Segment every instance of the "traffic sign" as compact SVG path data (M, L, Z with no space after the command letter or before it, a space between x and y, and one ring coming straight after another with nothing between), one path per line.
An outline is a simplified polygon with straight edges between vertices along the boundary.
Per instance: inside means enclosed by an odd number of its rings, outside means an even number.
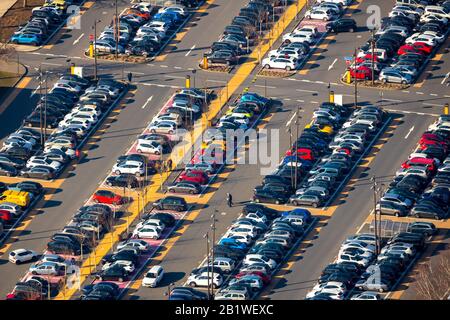
M89 38L90 41L94 41L94 36L95 35L91 34L90 33Z

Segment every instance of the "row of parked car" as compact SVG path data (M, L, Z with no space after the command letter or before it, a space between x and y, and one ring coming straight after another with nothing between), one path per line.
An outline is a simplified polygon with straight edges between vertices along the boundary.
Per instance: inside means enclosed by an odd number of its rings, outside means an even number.
M230 25L226 26L223 33L218 40L211 45L210 50L206 53L206 57L209 64L227 65L227 66L239 64L240 56L251 53L251 48L256 42L261 32L267 28L267 21L274 16L274 7L280 5L282 1L276 0L250 0L246 6L240 9L239 14L234 17Z
M272 275L292 247L304 233L305 229L312 221L311 214L305 209L296 209L291 211L281 212L256 203L249 203L244 206L242 214L231 226L214 247L214 258L210 254L202 265L192 271L186 282L187 287L207 287L209 283L213 288L218 289L215 295L215 300L245 300L254 298L264 287L270 283ZM169 299L186 300L194 300L198 299L189 295L177 294L176 298L172 295Z
M270 202L278 204L290 203L296 206L301 205L309 205L317 208L328 202L341 181L349 174L355 162L366 149L383 124L385 115L383 109L373 106L366 106L353 110L333 103L325 102L314 112L312 121L305 128L297 140L293 142L277 169L271 174L264 177L262 185L255 188L253 200L259 202Z
M67 16L67 9L70 5L79 3L79 1L71 0L46 0L43 5L32 9L31 15L29 21L24 25L20 26L18 30L11 35L10 42L16 44L20 44L38 46L44 43L65 20Z
M301 66L301 62L305 59L310 51L312 46L320 40L321 34L316 26L301 23L291 32L283 35L283 41L279 48L269 52L267 57L262 62L262 67L266 69L280 69L288 71L296 70ZM336 19L343 14L347 5L347 1L318 1L312 8L305 13L305 19L311 19L327 21L331 21L327 26L327 31L339 32L346 31L356 31L356 22L352 19Z
M359 234L348 237L341 246L336 260L324 268L318 282L306 296L307 300L342 300L346 299L357 300L380 300L384 297L378 294L392 290L404 275L405 271L424 248L426 244L426 238L436 233L436 229L433 224L422 222L415 222L408 225L407 231L398 233L389 239L385 238L381 239L382 248L377 256L376 249L376 238L374 234L368 233Z
M448 128L450 117L446 115L441 115L422 135L415 150L401 166L394 179L389 185L388 189L380 200L377 207L381 214L387 215L404 216L408 215L418 218L444 219L448 216L450 201L450 158L448 149L450 144L450 132Z
M413 2L398 1L390 12L388 17L382 19L381 26L374 36L375 45L372 58L372 51L371 38L360 48L356 59L350 69L350 73L353 78L372 80L372 59L373 61L373 73L375 78L384 83L391 83L410 84L418 77L424 65L432 56L440 45L446 40L450 15L450 0L436 1L429 0Z
M119 36L116 35L114 22L107 26L95 41L94 46L97 52L110 53L116 53L116 49L121 54L134 55L147 57L153 55L160 50L164 43L173 33L176 28L188 18L189 12L185 5L172 5L160 8L158 12L156 7L148 2L140 2L133 5L122 13L119 19ZM198 6L199 0L188 0L183 3L185 3L192 7Z
M7 137L0 152L0 174L11 176L19 175L26 178L53 179L60 173L68 162L76 156L76 150L79 144L105 115L112 105L126 89L125 85L113 80L100 80L95 84L89 80L75 75L68 74L60 77L49 92L41 96L33 112L23 120L22 126L15 132ZM52 133L47 136L47 129L54 129Z
M21 182L7 185L6 183L0 182L0 239L3 239L3 234L7 228L9 228L19 219L30 210L31 206L35 203L38 198L42 197L45 191L39 183L31 181L23 181Z

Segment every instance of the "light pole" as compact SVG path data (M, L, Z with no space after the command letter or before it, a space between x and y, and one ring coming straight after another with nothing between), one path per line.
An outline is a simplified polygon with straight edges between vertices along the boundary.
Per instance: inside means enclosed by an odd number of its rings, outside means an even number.
M217 221L216 216L219 210L215 209L213 214L211 216L212 222L211 226L212 234L212 251L211 249L212 257L212 280L213 278L214 280L214 265L215 251L214 253L215 239L216 221ZM214 299L214 285L213 280L211 282L211 299Z
M204 234L203 238L206 239L206 243L207 259L207 291L208 299L209 301L211 297L210 290L210 271L209 273L210 267L210 258L209 251L210 253L209 246L209 233L207 232L208 233Z
M172 290L170 289L175 286L175 283L169 283L168 285L167 292L164 294L169 297L168 298L170 301L171 293Z
M193 87L196 88L195 79L196 70L194 69L192 70L193 78Z
M371 46L371 68L372 66L371 75L371 83L373 87L374 85L374 59L375 41L374 37L375 29L375 28L372 29Z
M115 26L116 44L115 56L117 60L118 58L118 45L120 36L119 35L119 24L118 7L118 2L119 1L115 0Z
M100 20L94 20L94 27L93 25L94 33L94 80L96 80L98 79L97 68L97 52L96 48L97 36L97 23L99 23L102 21Z
M353 64L354 70L354 107L357 108L357 79L356 64L357 50L355 47L354 54L354 66Z

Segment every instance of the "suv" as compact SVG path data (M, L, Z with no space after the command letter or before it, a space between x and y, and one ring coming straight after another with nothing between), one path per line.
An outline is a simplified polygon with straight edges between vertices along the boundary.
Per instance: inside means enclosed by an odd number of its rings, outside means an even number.
M184 198L173 196L167 196L167 197L159 199L155 202L153 203L153 207L158 209L159 210L174 210L179 212L182 211L186 211L187 209L187 204Z

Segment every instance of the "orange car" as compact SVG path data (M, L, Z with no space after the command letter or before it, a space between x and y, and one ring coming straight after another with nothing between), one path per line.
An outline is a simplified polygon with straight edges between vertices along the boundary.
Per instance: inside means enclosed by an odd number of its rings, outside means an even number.
M146 20L149 20L151 16L150 13L146 12L142 12L137 9L135 9L131 8L127 10L125 14L130 14L138 16Z

